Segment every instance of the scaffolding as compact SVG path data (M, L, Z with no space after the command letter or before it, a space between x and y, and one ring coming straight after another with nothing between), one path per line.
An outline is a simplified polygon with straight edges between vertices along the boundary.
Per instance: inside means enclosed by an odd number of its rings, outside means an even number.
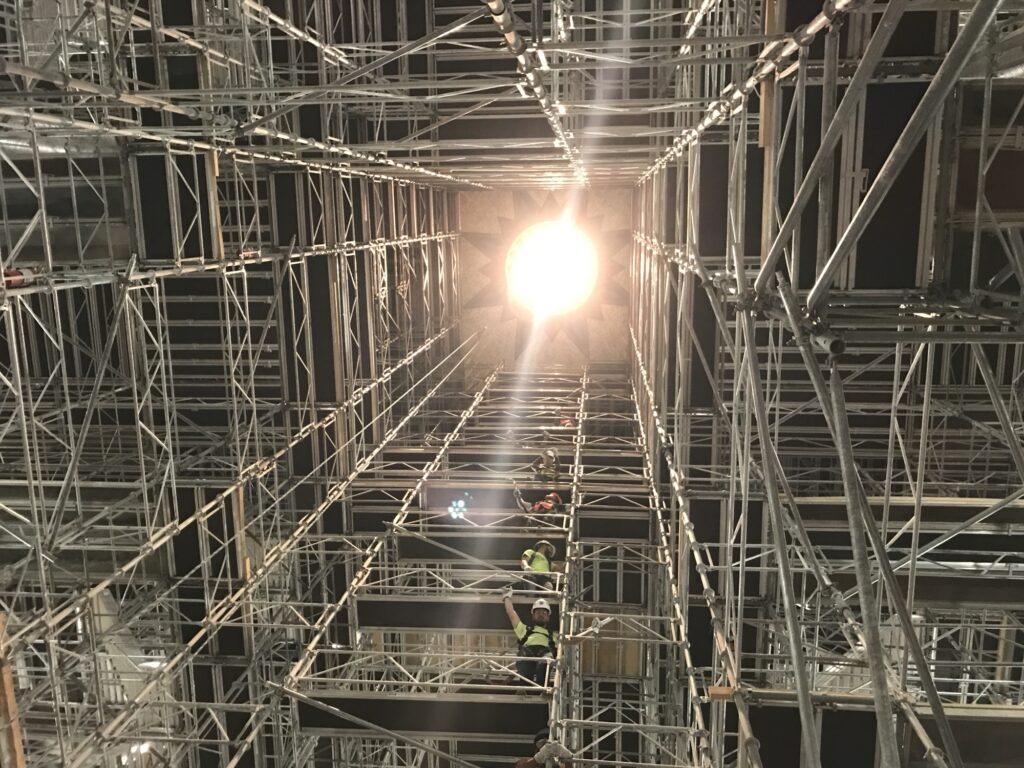
M1024 131L1024 8L1015 0L920 0L797 2L613 0L0 0L0 766L355 766L370 768L496 768L532 754L532 734L547 725L581 766L748 768L777 765L967 768L1019 764L1024 693L1022 322L1024 210L1019 180ZM570 190L579 200L623 184L633 186L628 356L618 364L479 371L473 354L493 330L464 327L459 252L464 205L477 188ZM553 602L562 645L545 686L522 677L499 594L511 582L519 610L541 593ZM530 478L529 461L550 446L562 456L561 512L523 516L513 501L513 479L532 500L552 489ZM516 558L541 537L552 541L564 566L539 593Z
M1018 386L1020 349L1014 323L1021 307L1012 209L1018 205L985 179L1015 128L1021 105L1019 89L993 90L993 81L1005 75L996 40L1016 27L1016 15L997 16L998 3L977 3L936 18L936 68L923 76L892 144L878 159L874 179L865 176L870 120L888 115L867 109L884 72L914 81L913 65L884 57L901 18L918 10L914 3L891 2L877 9L877 23L858 6L833 3L793 34L762 49L756 64L723 90L718 108L679 124L679 137L647 170L636 198L632 327L635 378L652 454L667 466L671 517L680 523L676 547L681 568L689 558L700 581L715 641L709 675L714 754L747 753L736 764L760 762L750 707L786 703L799 711L800 766L826 765L824 739L843 742L838 718L823 724L822 711L874 711L878 739L860 759L878 764L987 765L985 753L966 754L962 747L995 720L1019 718L1021 669L1018 588L1020 547L1013 533L1021 495ZM878 279L879 261L863 246L873 218L911 161L921 181L919 221L911 221L917 256L877 237L895 224L876 226L873 243L894 249L888 264L908 276ZM722 210L705 219L710 174L723 176ZM760 239L749 237L753 190L761 191ZM694 67L682 87L703 92L705 71ZM734 705L738 733L728 734L729 704ZM686 200L688 204L666 208L665 199ZM962 175L977 182L966 193Z

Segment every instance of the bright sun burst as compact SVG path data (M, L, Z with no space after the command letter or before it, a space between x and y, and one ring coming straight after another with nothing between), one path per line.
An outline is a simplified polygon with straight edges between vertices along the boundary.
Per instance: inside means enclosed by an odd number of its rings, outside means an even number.
M510 247L506 261L506 274L509 299L529 310L537 320L571 311L584 303L594 290L598 275L597 257L594 247L585 234L566 219L559 219L540 223L529 227L518 236Z

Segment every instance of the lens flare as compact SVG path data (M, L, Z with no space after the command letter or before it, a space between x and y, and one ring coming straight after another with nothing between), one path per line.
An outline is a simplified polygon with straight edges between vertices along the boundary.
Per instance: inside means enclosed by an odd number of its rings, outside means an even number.
M512 244L506 260L506 275L509 298L532 312L537 320L571 311L583 304L592 293L597 281L598 269L596 252L587 236L565 219L537 223L523 231Z

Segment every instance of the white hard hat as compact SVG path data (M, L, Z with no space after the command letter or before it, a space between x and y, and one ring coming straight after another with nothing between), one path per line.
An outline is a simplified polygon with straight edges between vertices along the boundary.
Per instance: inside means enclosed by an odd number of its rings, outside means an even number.
M532 605L531 612L540 609L547 610L550 614L550 604L546 599L542 598L538 598Z
M557 554L557 550L555 546L548 540L544 539L537 542L534 546L535 551L545 545L551 549L553 558Z

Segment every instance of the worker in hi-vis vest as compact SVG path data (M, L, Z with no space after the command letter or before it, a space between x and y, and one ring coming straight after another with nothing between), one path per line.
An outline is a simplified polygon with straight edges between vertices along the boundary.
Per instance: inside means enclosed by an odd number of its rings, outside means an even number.
M512 600L512 588L507 586L502 595L505 610L518 642L518 659L516 666L519 676L540 686L545 686L551 681L554 671L551 663L537 660L542 659L554 659L557 654L558 640L558 632L548 626L551 617L550 604L546 599L540 598L533 602L529 624L523 621L514 607Z
M523 570L528 572L527 578L535 584L538 589L549 590L554 590L554 578L552 574L552 560L555 556L556 550L553 544L545 539L537 542L532 549L527 549L522 553L521 564Z
M531 467L536 481L554 483L558 481L561 471L561 463L557 452L552 448L547 449L531 463Z

